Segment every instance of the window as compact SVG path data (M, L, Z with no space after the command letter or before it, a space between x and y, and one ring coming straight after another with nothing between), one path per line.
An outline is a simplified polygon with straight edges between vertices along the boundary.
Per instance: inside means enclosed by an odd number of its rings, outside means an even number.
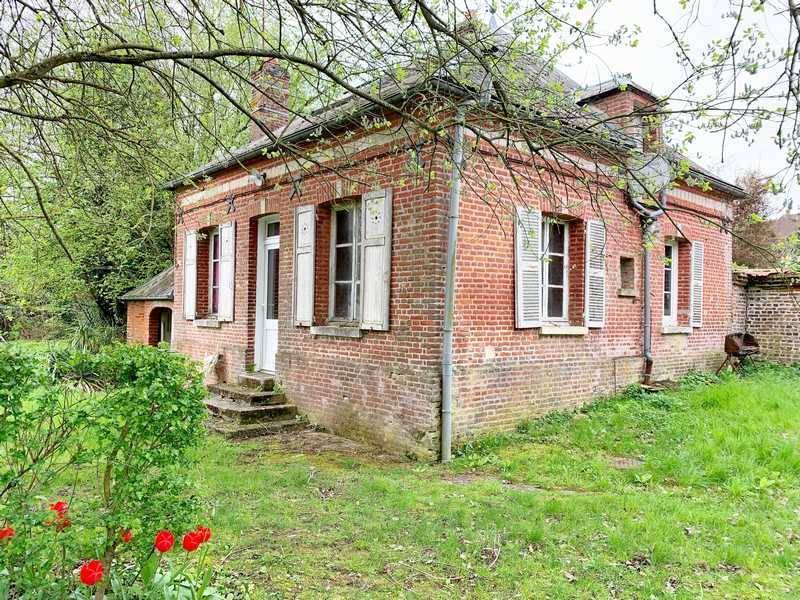
M543 271L542 276L542 302L543 310L546 320L567 321L568 314L568 223L545 219L542 224Z
M209 236L209 299L210 311L212 315L218 314L219 308L220 276L220 238L218 229L214 229Z
M332 224L330 316L332 320L343 321L354 321L360 319L360 245L360 203L348 204L334 207Z
M663 314L663 321L665 325L677 325L678 299L678 244L675 242L670 242L665 245L664 266Z

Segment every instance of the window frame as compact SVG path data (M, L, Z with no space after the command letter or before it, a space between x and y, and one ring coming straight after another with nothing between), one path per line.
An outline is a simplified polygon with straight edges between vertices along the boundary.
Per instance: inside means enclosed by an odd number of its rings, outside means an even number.
M221 241L219 227L214 227L207 233L208 247L208 312L211 317L217 316L219 309L220 276L222 254ZM219 249L217 259L214 258L214 239L219 240ZM216 262L219 266L219 268L215 283L214 266ZM217 305L215 311L214 302L214 295L215 289L217 296Z
M356 324L360 322L361 258L361 201L356 198L350 201L333 203L331 207L331 226L329 268L329 299L328 322L344 324ZM336 252L339 247L353 247L351 272L352 280L336 280ZM346 318L335 316L335 292L337 283L349 283L351 287L351 293L350 314ZM351 211L353 220L353 235L349 243L337 244L337 212Z
M542 264L541 275L541 303L542 311L541 322L546 323L557 323L561 324L569 322L569 257L570 223L564 220L543 216L540 233L542 254L541 259ZM562 311L562 317L549 317L549 307L548 292L550 287L549 280L549 262L548 257L552 255L563 257L563 284L552 286L563 288ZM548 251L550 236L550 227L553 223L564 226L564 246L563 253L552 253Z
M664 257L662 293L661 306L662 304L662 324L665 326L676 326L678 321L678 297L679 265L678 261L679 245L677 240L665 240L664 245ZM665 314L666 305L664 301L667 294L666 285L667 271L669 268L670 286L670 315ZM670 264L667 264L667 259L666 248L671 248Z

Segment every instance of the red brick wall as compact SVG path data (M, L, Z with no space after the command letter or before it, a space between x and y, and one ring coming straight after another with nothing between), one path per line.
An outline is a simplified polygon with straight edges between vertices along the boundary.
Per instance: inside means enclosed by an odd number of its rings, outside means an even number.
M455 356L455 430L458 437L497 428L510 428L522 419L554 409L579 405L599 395L613 393L642 377L642 241L638 219L627 206L620 192L610 189L590 196L572 186L556 184L557 207L532 185L522 185L524 199L500 165L485 157L473 160L462 198L457 269ZM683 211L687 202L675 198L670 216L680 225L680 232L663 217L653 251L652 274L654 378L673 378L693 368L715 368L721 359L722 342L730 323L730 237L715 226L706 224L697 216ZM512 205L523 202L553 213L568 212L582 221L572 222L573 231L582 229L584 220L602 214L607 226L606 326L578 336L543 335L539 329L514 329L514 259ZM689 334L662 334L663 246L666 236L705 241L704 323ZM618 297L620 256L635 256L636 298ZM570 306L571 324L583 321L583 266L575 267L580 276L571 276ZM679 287L684 323L688 323L688 275L682 275ZM478 191L487 189L486 181L498 186L489 199ZM685 257L678 273L688 273L689 262ZM583 261L583 252L573 252L573 257Z
M161 310L172 308L172 303L168 301L128 301L127 305L126 326L126 339L128 343L135 343L155 345L159 337L160 319Z
M236 167L214 179L207 195L196 200L196 190L186 190L177 197L182 210L176 229L176 290L173 347L197 359L219 353L218 377L231 381L253 361L256 281L256 221L263 214L278 214L281 228L278 376L290 400L312 419L342 434L369 439L388 447L422 453L436 450L439 440L441 331L443 310L444 256L446 242L448 179L445 156L425 156L426 164L436 175L432 180L412 181L405 153L390 145L371 146L339 173L305 173L298 196L288 180L266 182L264 189L237 188L233 213L227 210L232 181L244 172ZM574 406L640 379L642 368L641 234L638 219L627 207L619 190L596 188L592 196L569 178L548 178L547 187L555 186L555 198L548 200L532 186L515 187L500 162L472 158L463 189L457 267L455 355L455 423L457 436L515 425L520 419L552 409ZM297 205L318 204L315 322L322 323L326 314L330 216L324 205L341 195L345 186L349 195L378 187L393 188L393 233L389 332L365 331L360 339L312 336L309 329L292 325L293 211ZM674 377L692 368L715 367L721 359L722 340L730 324L730 238L712 223L721 216L704 207L712 226L686 210L699 208L677 197L669 201L678 229L663 217L655 245L652 275L655 378ZM513 205L522 199L561 216L572 216L570 254L577 258L570 272L570 324L583 324L583 233L585 219L602 214L608 229L605 327L580 336L542 335L539 329L516 330L514 324ZM182 317L184 232L230 221L237 222L235 320L209 329ZM659 254L666 236L705 241L704 326L687 334L662 335L661 323L663 267ZM635 297L620 297L619 256L635 257ZM346 179L366 182L354 191L343 183ZM268 169L279 163L264 161L249 168ZM688 284L685 279L679 293L688 303ZM207 284L198 278L198 291ZM681 260L681 271L690 264Z
M365 331L360 339L311 336L308 327L295 327L292 320L294 207L313 203L321 206L317 216L316 249L315 322L323 324L328 310L328 266L330 213L325 206L344 189L337 174L308 174L301 182L301 196L290 197L293 186L269 181L261 191L250 187L235 199L235 211L228 214L225 199L230 192L223 189L198 203L185 204L193 189L178 195L183 210L176 228L176 259L174 348L199 360L219 353L218 378L232 382L253 360L255 321L257 218L265 214L278 214L280 225L279 340L277 358L278 377L289 399L314 421L351 437L365 438L388 447L427 454L438 445L443 270L447 191L442 156L426 157L438 175L434 183L409 178L406 154L389 146L367 150L359 167L342 171L343 177L370 182L355 190L347 187L348 196L379 187L393 188L393 237L389 332ZM218 224L230 220L236 221L235 320L210 329L183 318L183 242L185 231ZM212 185L219 186L242 173L237 168L216 179ZM199 295L206 285L199 275L197 287ZM262 162L260 168L266 169L279 163Z

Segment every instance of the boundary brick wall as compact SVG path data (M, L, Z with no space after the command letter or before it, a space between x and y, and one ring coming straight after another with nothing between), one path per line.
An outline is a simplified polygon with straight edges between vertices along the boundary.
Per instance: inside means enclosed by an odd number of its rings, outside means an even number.
M800 362L800 275L773 274L762 276L736 275L734 279L737 300L733 316L736 331L745 331L754 335L759 343L762 357L767 360L788 364Z

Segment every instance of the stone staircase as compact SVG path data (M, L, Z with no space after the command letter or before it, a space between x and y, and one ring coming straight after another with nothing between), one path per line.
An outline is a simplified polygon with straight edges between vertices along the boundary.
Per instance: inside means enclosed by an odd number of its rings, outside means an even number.
M275 390L275 383L273 377L259 373L247 373L238 376L238 384L219 383L207 386L211 396L204 402L211 414L209 425L211 430L221 434L230 439L244 439L298 429L305 427L306 423L298 417L296 406L286 403L284 394Z

